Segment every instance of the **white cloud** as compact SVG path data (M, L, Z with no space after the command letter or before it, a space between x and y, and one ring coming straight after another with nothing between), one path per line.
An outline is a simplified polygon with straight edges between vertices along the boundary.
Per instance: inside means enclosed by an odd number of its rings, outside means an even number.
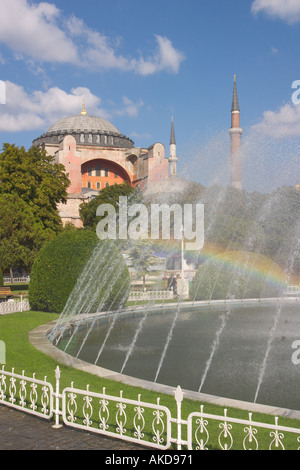
M18 114L2 113L1 116L0 127L0 131L5 132L9 132L28 131L36 129L40 129L44 127L45 122L42 118L35 114L29 112L25 113L19 112Z
M36 90L31 93L27 93L22 86L6 81L6 104L2 106L2 111L0 121L0 131L15 132L40 129L44 131L58 119L66 116L79 114L82 108L83 98L84 100L86 109L89 115L99 116L106 119L111 119L115 116L121 116L136 117L143 104L141 100L135 103L127 97L123 97L122 102L119 106L114 106L110 109L101 108L101 98L93 94L88 88L82 87L73 88L69 93L57 87L53 87L46 91Z
M261 122L253 126L252 129L258 134L273 138L278 140L279 139L291 138L300 137L300 105L295 105L287 103L281 107L278 111L265 111Z
M55 5L43 2L38 4L29 4L27 0L1 0L0 30L0 42L4 43L18 55L18 58L31 56L34 60L63 63L74 63L77 59L77 52L75 46L63 30L59 27L57 22L60 15L60 12Z
M280 52L279 51L277 48L273 47L271 47L271 53L272 55L276 55Z
M274 18L278 18L290 24L300 21L300 0L255 0L252 4L251 9L254 14L256 14L260 12L264 12L268 15Z
M122 116L126 115L130 117L135 117L138 115L139 111L143 106L144 102L140 99L137 103L135 103L127 97L125 95L122 100L122 106L118 109L114 111L112 111L112 114L118 116Z
M91 69L102 70L117 69L123 71L132 71L142 75L148 75L164 70L176 74L184 57L180 51L176 50L168 38L156 35L156 48L153 53L148 59L127 57L117 52L119 41L110 38L88 27L83 20L74 16L64 18L62 12L53 4L45 2L37 3L31 3L27 0L1 0L0 31L0 41L13 50L17 59L32 59L39 62L62 63L70 64Z
M138 133L134 131L133 130L130 134L131 137L135 139L140 139L144 140L148 139L148 140L153 138L151 134L147 133Z
M119 69L123 71L133 71L143 75L149 75L164 70L173 73L178 73L180 65L184 58L183 53L175 49L171 41L167 38L159 35L155 35L156 43L156 48L152 55L145 60L141 55L139 59L129 58L117 54L115 48L119 45L119 41L111 41L111 39L98 32L91 29L80 19L73 16L66 21L66 26L71 35L75 38L80 38L82 44L78 46L81 50L82 66L99 67L108 69L112 68Z
M167 37L163 37L159 35L155 36L157 43L157 48L153 56L146 60L142 58L135 64L137 71L142 75L148 75L164 70L174 73L178 73L181 62L185 59L184 54L174 48L171 41Z

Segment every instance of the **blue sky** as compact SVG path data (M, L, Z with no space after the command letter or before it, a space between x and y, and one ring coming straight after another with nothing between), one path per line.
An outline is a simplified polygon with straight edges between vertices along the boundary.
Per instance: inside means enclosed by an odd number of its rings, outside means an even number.
M221 184L228 184L230 143L228 134L233 86L233 75L237 73L237 80L243 132L243 178L245 190L270 191L283 184L294 185L300 176L300 105L292 102L292 83L300 78L300 0L84 0L51 0L44 2L25 0L0 0L0 79L6 83L6 104L0 104L0 133L1 145L6 142L29 147L33 139L39 136L59 118L79 113L83 96L88 114L101 116L109 120L124 134L132 138L136 146L147 147L158 141L164 143L168 157L171 119L174 115L179 175L207 185L215 181Z

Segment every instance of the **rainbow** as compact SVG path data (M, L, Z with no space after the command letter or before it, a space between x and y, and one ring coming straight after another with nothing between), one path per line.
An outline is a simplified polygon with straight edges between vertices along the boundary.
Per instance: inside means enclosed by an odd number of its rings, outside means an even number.
M190 252L184 249L184 255L191 259L196 259L202 266L205 263L212 263L217 264L243 272L248 272L249 276L259 278L265 280L270 284L282 287L286 286L287 282L287 278L282 268L272 260L263 255L254 252L240 251L225 251L224 248L217 245L209 244L205 244L204 248L199 252ZM170 240L167 246L165 242L160 242L159 245L166 253L180 253L180 241Z

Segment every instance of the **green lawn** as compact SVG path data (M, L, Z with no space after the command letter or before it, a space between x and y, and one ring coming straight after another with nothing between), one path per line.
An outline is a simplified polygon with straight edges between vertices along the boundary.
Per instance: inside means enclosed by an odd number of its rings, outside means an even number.
M35 373L37 379L43 379L44 375L55 386L54 370L58 365L56 361L35 349L28 340L28 332L39 326L58 318L56 314L37 312L26 312L0 316L0 340L5 341L6 351L6 361L5 370L10 371L13 367L16 373L21 373L24 369L26 377ZM176 403L174 397L131 386L105 379L59 364L61 371L61 389L68 386L74 381L74 387L85 389L88 383L91 391L102 392L102 388L106 386L106 393L118 397L121 389L125 398L137 399L141 393L141 401L156 403L157 397L160 397L160 404L168 407L171 411L172 417L176 417ZM200 410L200 403L192 400L184 399L182 405L182 418L186 419L189 413ZM223 407L205 403L204 410L207 413L223 415ZM248 419L248 413L237 409L228 408L227 416ZM287 436L284 441L286 448L295 449L300 445L296 441L296 435ZM274 416L258 414L253 414L253 421L262 421L274 424ZM300 427L300 421L280 417L279 424L285 426ZM220 431L217 423L211 429L212 440L217 444L217 437ZM236 441L242 442L245 436L244 426L240 426L236 436ZM269 434L262 440L266 448L270 441Z

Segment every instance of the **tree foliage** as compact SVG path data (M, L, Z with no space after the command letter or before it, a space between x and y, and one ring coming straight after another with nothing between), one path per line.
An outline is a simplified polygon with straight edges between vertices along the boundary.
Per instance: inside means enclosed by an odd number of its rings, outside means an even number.
M27 152L23 146L19 148L14 145L4 144L3 151L0 156L0 193L5 195L8 194L16 194L25 202L29 205L37 221L42 222L44 228L57 232L61 222L57 208L58 202L66 202L67 195L66 190L70 183L62 165L53 162L53 157L47 154L44 149L32 146Z
M193 281L190 296L196 300L216 300L232 298L243 299L251 298L272 297L280 295L282 289L284 285L284 276L280 267L267 257L250 252L233 251L222 254L212 259L208 260L199 267Z
M32 268L29 289L29 298L31 309L61 313L75 285L89 260L93 263L90 273L78 295L84 296L85 304L92 311L102 303L102 309L116 309L127 300L130 281L128 269L120 252L112 241L99 241L94 231L82 229L66 230L48 243L42 248L36 257ZM102 255L94 259L94 250L100 246ZM112 275L107 277L110 270ZM114 272L110 269L115 266ZM104 282L106 277L109 283Z
M30 267L36 254L43 242L43 233L42 224L37 221L29 205L24 202L17 194L0 194L0 267L3 270L17 266L23 266Z
M81 204L80 207L80 217L83 222L84 228L90 228L95 229L98 223L101 219L101 217L97 217L96 214L97 208L102 204L111 204L115 209L117 214L119 207L119 196L126 196L128 199L128 203L133 203L139 201L142 197L140 192L126 182L119 185L112 185L101 190L97 196L93 198L90 202Z
M153 247L151 244L144 240L138 240L133 243L129 245L127 252L129 257L136 276L138 278L142 278L143 282L143 287L146 288L146 276L150 274L156 274L156 272L153 268L158 262L159 258L155 255Z
M279 263L284 265L291 252L299 234L300 206L300 192L292 187L285 187L279 188L269 194L264 194L256 192L250 193L232 188L213 186L194 195L193 203L200 202L204 204L205 212L205 243L218 246L221 251L241 250L254 252L269 257Z
M62 223L57 208L57 203L66 201L67 194L66 190L69 184L68 178L64 172L64 167L53 162L53 158L42 149L33 147L26 151L23 147L19 148L14 145L4 144L3 150L0 156L0 252L1 259L0 264L2 269L11 268L17 265L30 268L36 254L44 243L52 238L62 230Z

